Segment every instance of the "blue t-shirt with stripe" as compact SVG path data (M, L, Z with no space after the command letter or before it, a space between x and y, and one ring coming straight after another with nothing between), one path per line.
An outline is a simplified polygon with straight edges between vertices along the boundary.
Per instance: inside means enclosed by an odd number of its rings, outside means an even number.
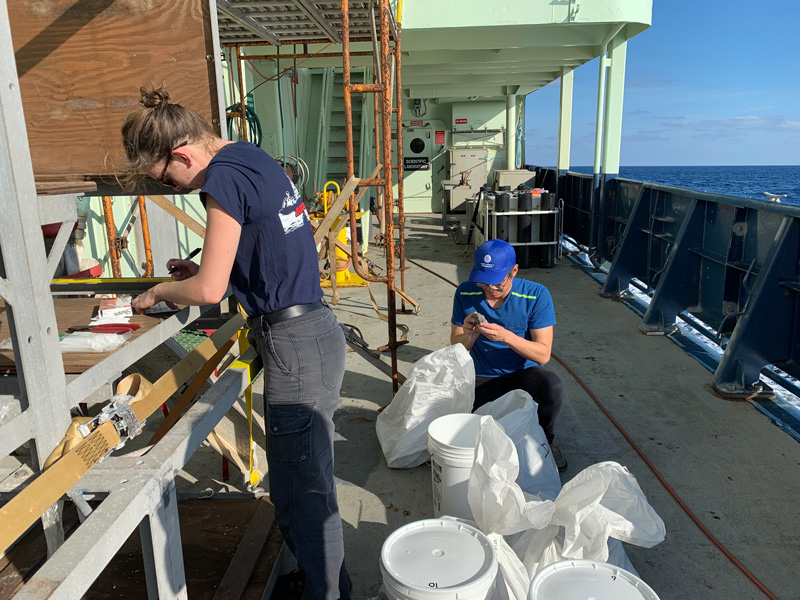
M280 165L264 151L250 143L240 141L224 147L209 163L200 197L204 204L206 194L211 196L243 227L230 279L235 296L247 314L252 316L270 313L298 304L307 304L322 298L317 252L309 217L301 196Z
M488 322L497 324L530 341L530 330L542 329L556 324L551 294L543 285L528 280L513 278L510 292L503 303L496 309L489 307L483 290L476 283L466 282L459 285L454 298L451 322L457 326L463 326L464 320L468 315L476 311L485 316ZM473 359L477 376L492 377L507 375L538 364L522 357L504 343L488 340L485 336L479 335L470 352Z

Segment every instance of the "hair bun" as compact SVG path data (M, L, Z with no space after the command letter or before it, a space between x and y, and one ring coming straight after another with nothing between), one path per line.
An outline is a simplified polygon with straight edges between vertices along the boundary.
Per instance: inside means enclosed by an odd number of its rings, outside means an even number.
M163 105L169 104L170 94L162 87L149 92L145 87L140 87L140 98L139 102L146 108L152 108Z

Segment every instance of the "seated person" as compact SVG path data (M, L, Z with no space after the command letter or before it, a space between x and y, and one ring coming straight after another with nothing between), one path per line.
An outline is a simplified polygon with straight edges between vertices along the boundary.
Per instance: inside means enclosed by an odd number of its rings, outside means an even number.
M539 421L549 442L559 471L567 469L567 463L559 449L554 444L554 423L563 402L563 382L557 374L543 366L550 360L555 322L555 315L550 293L540 284L515 277L518 271L515 252L511 244L492 238L477 248L469 281L459 284L454 297L450 340L452 344L461 343L469 350L474 362L476 377L475 401L473 410L516 389L524 390L537 402Z

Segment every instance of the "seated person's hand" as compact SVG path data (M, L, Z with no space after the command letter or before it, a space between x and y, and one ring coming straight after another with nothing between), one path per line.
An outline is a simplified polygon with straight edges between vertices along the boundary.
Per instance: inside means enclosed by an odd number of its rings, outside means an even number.
M506 342L507 336L509 335L515 335L500 325L495 323L484 322L484 323L479 324L475 327L475 331L485 336L488 340L493 341Z
M478 328L480 325L480 321L477 316L478 312L473 312L467 316L464 320L463 327L464 331L470 333L474 332L479 333Z

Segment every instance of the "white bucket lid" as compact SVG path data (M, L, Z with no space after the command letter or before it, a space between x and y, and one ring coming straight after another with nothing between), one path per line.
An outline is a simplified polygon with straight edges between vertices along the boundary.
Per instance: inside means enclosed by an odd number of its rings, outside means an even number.
M660 600L655 592L637 576L619 567L603 562L588 560L568 560L550 564L535 575L530 587L529 600Z
M477 434L480 427L481 415L469 413L456 413L440 417L431 422L428 428L428 434L430 438L441 444L457 448L475 449Z
M443 597L460 599L478 597L483 598L494 582L498 566L493 546L488 537L476 528L458 521L443 519L428 519L408 524L393 532L383 544L380 564L384 582L408 598L426 598Z

